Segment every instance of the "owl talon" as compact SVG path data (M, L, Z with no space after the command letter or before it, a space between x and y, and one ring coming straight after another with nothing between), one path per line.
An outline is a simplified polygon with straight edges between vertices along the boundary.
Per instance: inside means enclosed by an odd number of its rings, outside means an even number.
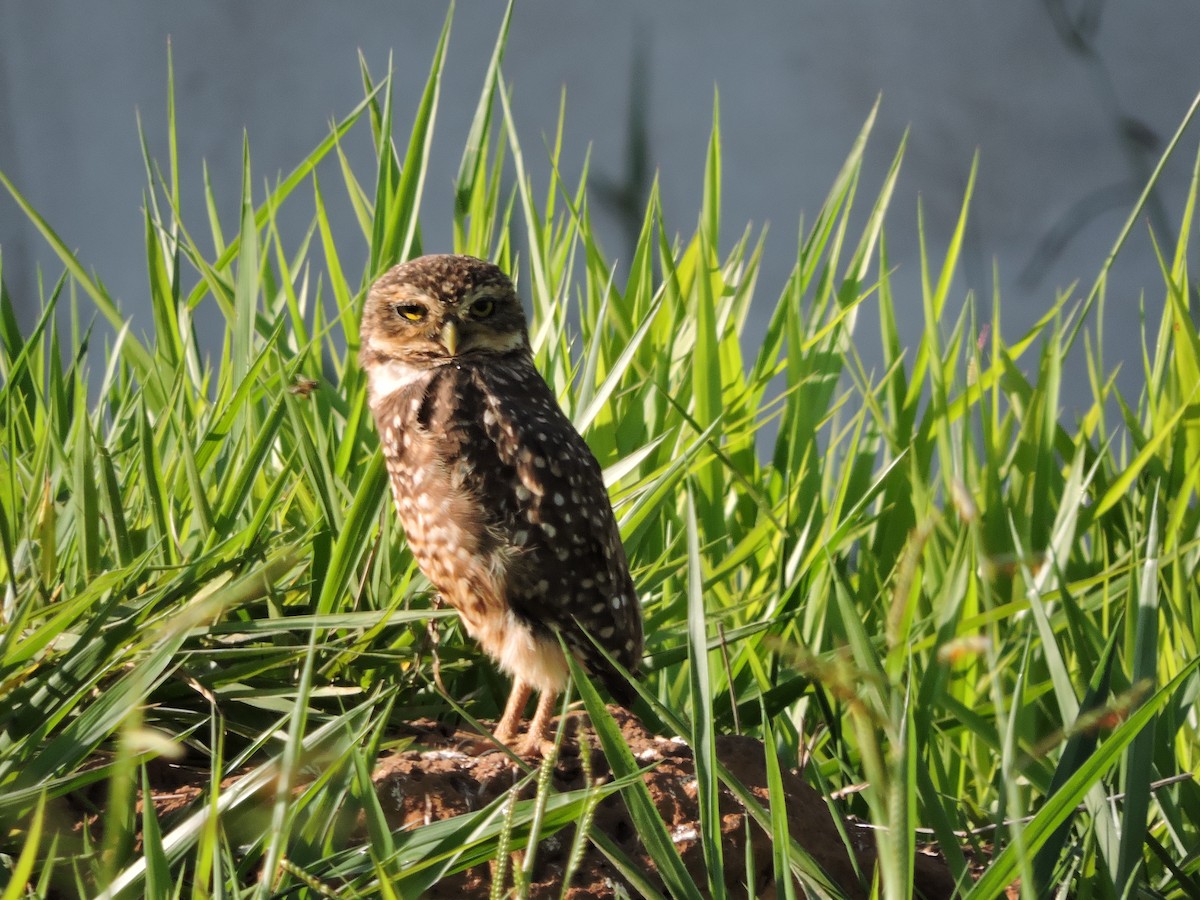
M554 740L542 737L534 738L531 734L516 752L523 758L536 758L547 759L558 755L562 749L556 745Z
M468 738L460 741L454 749L471 757L483 757L502 752L506 749L523 759L542 758L548 757L556 752L555 742L549 738L526 735L524 739L501 742L494 736L490 738ZM566 748L559 748L557 752L561 753Z
M470 757L481 757L501 752L507 744L498 744L494 738L467 738L457 743L454 749Z

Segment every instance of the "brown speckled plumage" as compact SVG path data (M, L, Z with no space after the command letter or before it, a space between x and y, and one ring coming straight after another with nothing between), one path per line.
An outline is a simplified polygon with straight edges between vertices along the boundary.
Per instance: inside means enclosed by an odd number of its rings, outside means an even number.
M510 744L532 687L542 693L523 750L539 750L556 695L566 681L566 667L554 633L559 632L576 654L624 703L632 699L629 687L605 662L582 631L587 630L626 667L635 670L643 649L640 609L599 465L533 365L523 308L508 278L494 265L468 256L426 256L390 269L371 288L362 320L360 362L368 375L370 405L380 434L399 516L418 564L445 600L458 610L467 629L514 679L513 691L495 736Z

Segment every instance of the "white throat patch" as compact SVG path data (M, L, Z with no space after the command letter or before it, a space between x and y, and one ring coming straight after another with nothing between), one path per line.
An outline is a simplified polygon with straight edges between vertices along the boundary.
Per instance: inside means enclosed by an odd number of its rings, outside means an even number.
M432 374L432 370L428 368L420 368L395 360L371 367L368 373L368 391L372 400L389 396L397 391L401 390Z

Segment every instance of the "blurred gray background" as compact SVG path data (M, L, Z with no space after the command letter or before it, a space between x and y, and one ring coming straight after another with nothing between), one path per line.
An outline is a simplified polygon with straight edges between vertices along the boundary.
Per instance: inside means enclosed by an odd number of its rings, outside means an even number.
M974 152L981 160L965 255L949 311L956 315L969 288L977 290L990 310L993 263L999 270L1006 338L1014 339L1075 281L1087 291L1157 157L1200 88L1200 6L1193 0L1138 2L941 0L763 3L520 0L504 63L526 156L536 177L546 172L544 142L553 136L562 90L566 90L566 160L575 175L591 146L594 213L608 255L625 259L631 210L638 211L654 171L660 172L668 227L689 235L696 221L714 88L720 91L724 171L724 237L732 241L748 222L770 225L760 289L769 308L794 260L798 222L812 218L878 94L883 97L859 202L872 198L906 127L912 129L888 232L902 315L919 321L916 206L921 196L932 256L940 257L955 221ZM258 198L264 183L291 170L362 97L357 52L381 76L393 52L399 130L411 122L447 7L438 2L326 4L301 0L219 0L190 4L135 0L88 4L59 0L0 0L0 168L123 304L139 331L149 328L141 209L144 175L134 115L140 111L152 153L165 163L167 40L174 55L185 220L198 232L204 219L201 165L206 160L227 231L236 228L243 130L249 135ZM457 5L424 210L426 250L449 247L452 180L503 10L502 3L466 0ZM1121 387L1138 391L1138 302L1143 289L1150 316L1157 318L1163 294L1147 225L1167 244L1174 239L1197 146L1195 129L1186 139L1112 275L1106 322L1105 365L1126 359ZM4 279L27 324L36 316L38 268L52 282L62 267L6 192L0 191L0 238ZM366 253L345 204L334 209L348 271L353 278ZM291 204L302 229L313 209L301 198ZM325 194L341 193L336 169L324 171ZM351 146L366 178L371 150Z

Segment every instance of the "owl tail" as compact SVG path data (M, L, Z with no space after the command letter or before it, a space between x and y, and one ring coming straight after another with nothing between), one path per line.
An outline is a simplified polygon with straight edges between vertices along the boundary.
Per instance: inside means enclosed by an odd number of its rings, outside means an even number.
M605 661L605 665L598 665L593 668L593 672L598 676L612 697L618 704L628 709L632 707L638 696L637 692L626 678L610 666Z
M615 701L620 705L629 709L639 697L629 679L616 668L587 634L583 634L576 637L568 638L568 643L575 652L576 656L592 676L600 681ZM636 664L631 669L630 675L637 676Z

